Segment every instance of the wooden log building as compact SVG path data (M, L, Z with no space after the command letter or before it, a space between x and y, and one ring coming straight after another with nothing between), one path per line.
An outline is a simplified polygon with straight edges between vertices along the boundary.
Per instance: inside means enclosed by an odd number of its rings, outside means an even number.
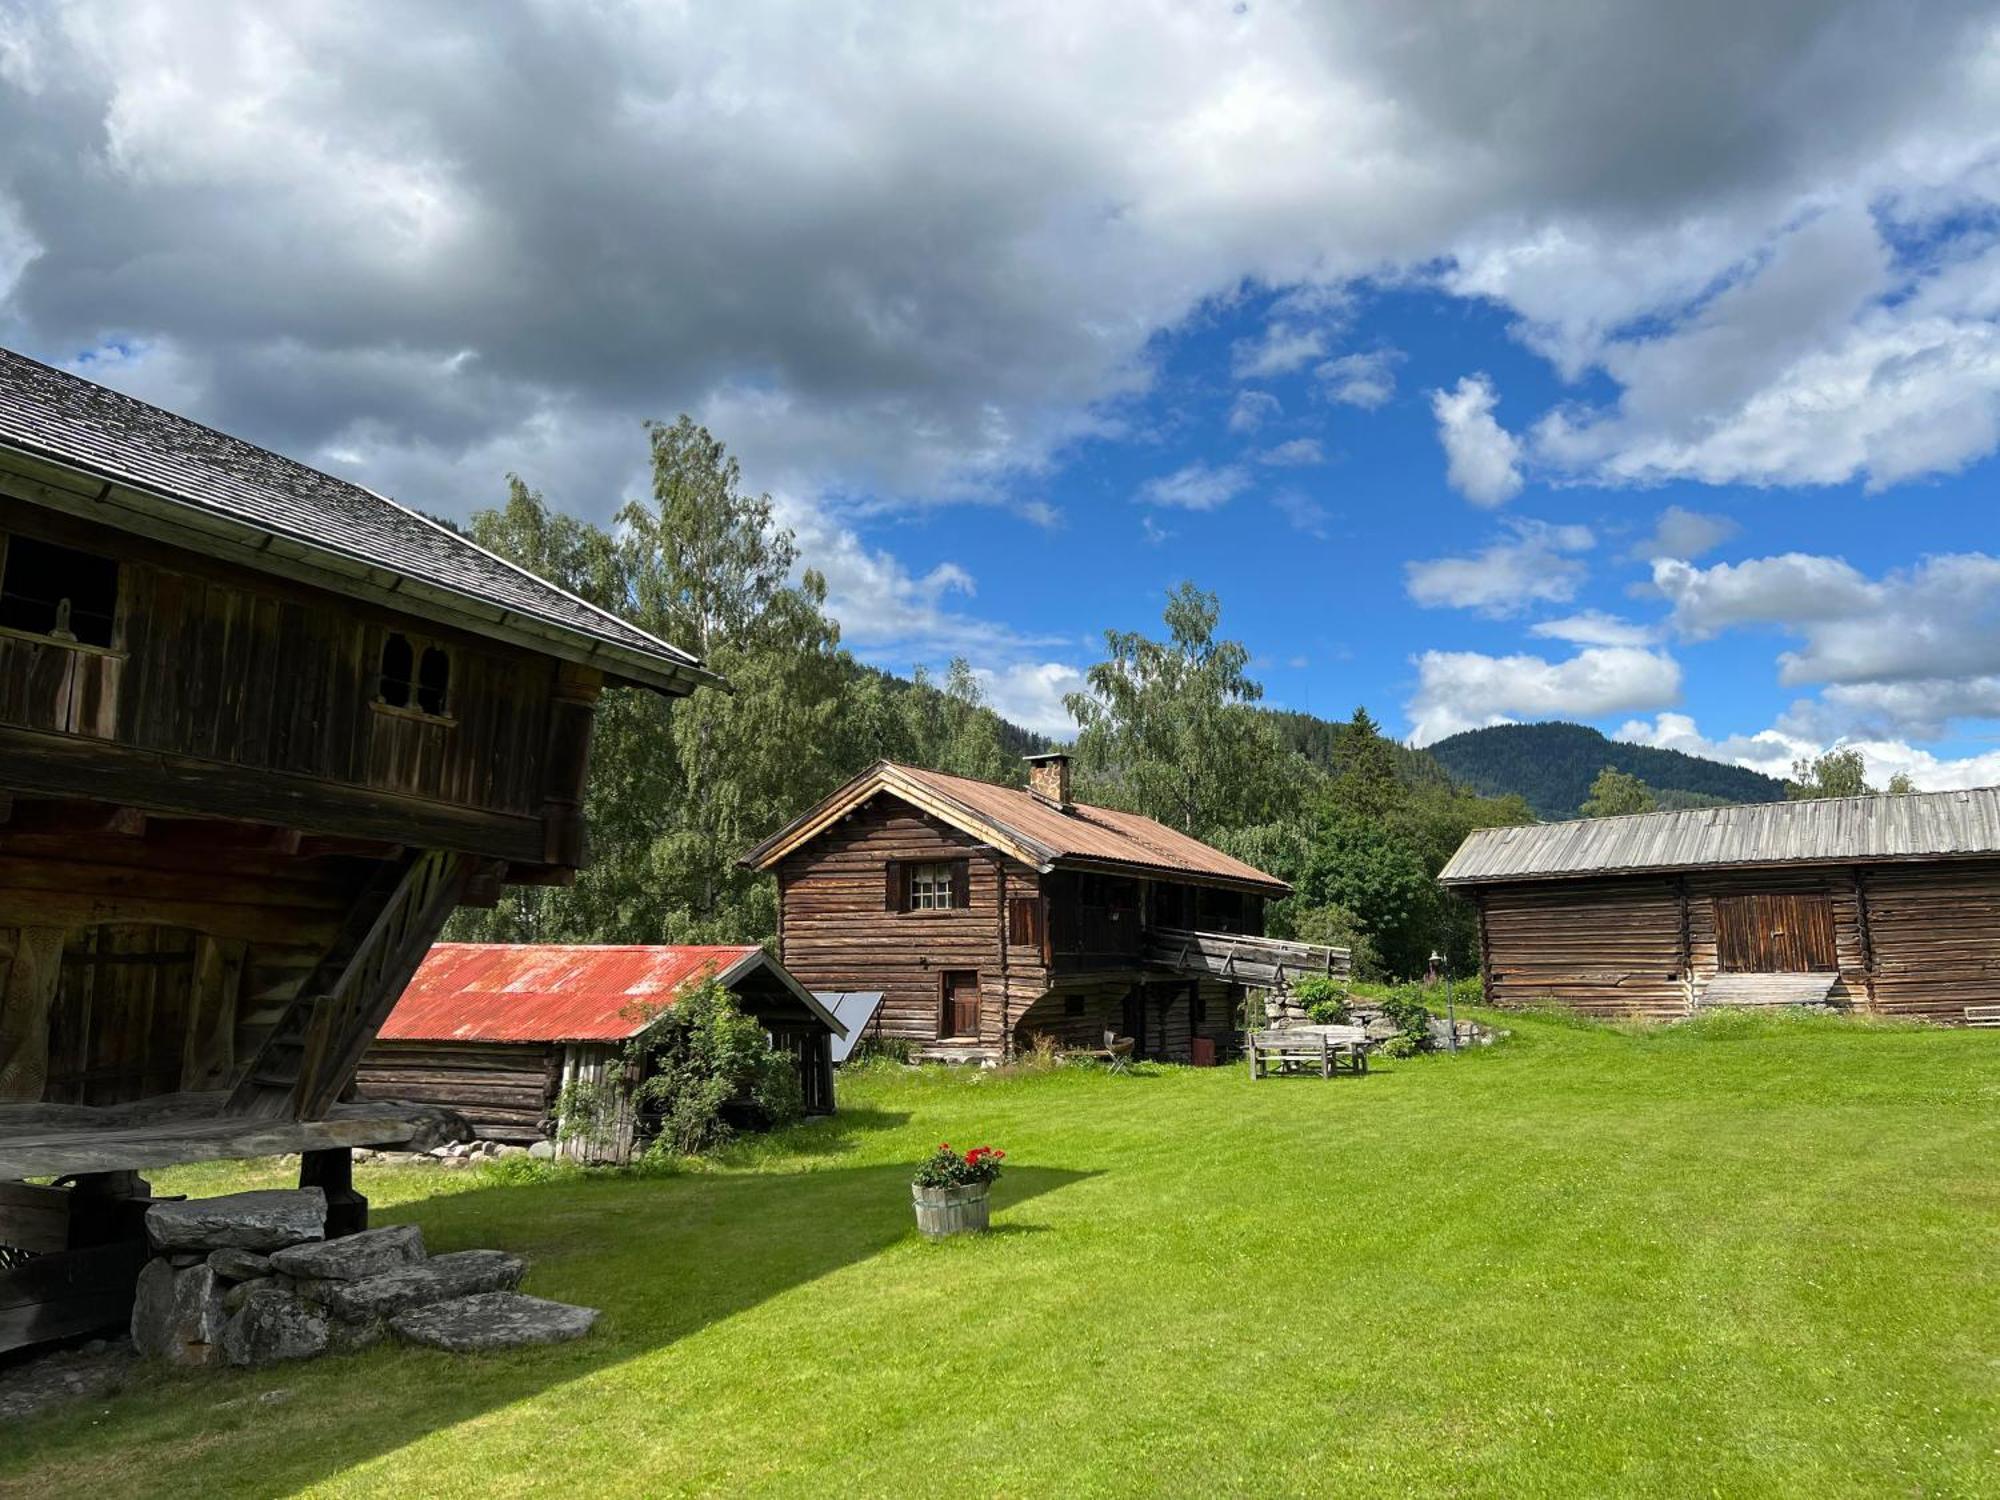
M1289 893L1286 883L1149 818L1072 801L1067 755L1033 756L1027 791L881 761L747 854L745 864L774 873L780 886L780 950L787 969L815 991L880 990L884 997L868 1035L911 1043L917 1055L948 1060L994 1060L1042 1035L1072 1047L1101 1047L1107 1032L1134 1039L1137 1056L1179 1061L1212 1057L1237 1035L1245 986L1273 987L1304 971L1346 973L1346 951L1263 940L1264 902Z
M1879 1014L1961 1023L1968 1007L2000 1003L2000 789L1987 788L1664 812L1473 832L1438 877L1478 906L1486 996L1500 1006L1554 1001L1599 1016L1671 1020L1716 1005L1826 1004Z
M489 554L446 528L366 490L6 350L0 350L0 1349L112 1322L137 1270L147 1167L191 1160L303 1151L304 1179L328 1187L337 1229L366 1221L346 1176L349 1146L407 1142L418 1126L404 1105L341 1102L368 1042L455 905L491 903L505 883L567 883L583 855L582 793L595 701L607 685L683 694L712 677L695 658ZM18 1182L59 1175L60 1189Z
M834 1111L831 1042L841 1027L823 1003L756 946L438 944L433 946L363 1058L355 1083L359 1098L431 1102L463 1113L479 1138L519 1143L556 1139L561 1093L571 1085L603 1085L626 1075L625 1048L657 1023L687 986L712 976L761 1025L772 1044L795 1058L807 1113ZM587 1161L625 1163L645 1138L647 1123L623 1112L602 1131L564 1142L566 1154Z

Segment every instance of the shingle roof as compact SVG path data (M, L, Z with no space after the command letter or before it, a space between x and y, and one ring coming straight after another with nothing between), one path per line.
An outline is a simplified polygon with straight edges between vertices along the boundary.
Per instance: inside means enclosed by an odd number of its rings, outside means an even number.
M1040 868L1066 863L1128 867L1138 872L1172 874L1287 894L1289 885L1194 838L1140 815L1078 803L1069 812L1057 809L1025 790L884 761L856 778L745 856L745 863L765 869L850 809L883 790L904 799Z
M1470 834L1439 875L1447 885L1714 867L1840 863L2000 855L2000 787L1969 790L1867 796L1649 813L1530 826L1480 830Z
M700 679L700 659L484 550L450 529L372 491L4 348L0 348L0 444L330 553L387 569L490 607L496 606Z
M639 1034L684 985L711 969L724 985L767 964L813 1009L832 1019L822 1004L754 946L630 945L539 945L440 943L432 947L377 1036L382 1040L552 1043L622 1041Z

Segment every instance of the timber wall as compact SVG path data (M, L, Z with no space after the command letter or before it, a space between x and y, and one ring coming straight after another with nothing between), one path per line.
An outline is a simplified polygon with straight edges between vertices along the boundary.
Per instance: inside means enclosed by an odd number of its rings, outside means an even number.
M1240 1030L1234 1018L1243 998L1240 988L1214 980L1138 980L1132 975L1117 975L1094 980L1064 981L1060 987L1035 998L1018 1016L1013 1030L1017 1047L1030 1049L1038 1036L1048 1036L1067 1049L1101 1047L1106 1030L1128 1035L1128 1003L1136 990L1142 990L1145 1009L1145 1047L1137 1055L1158 1060L1185 1063L1191 1058L1190 1037L1201 1036L1216 1042L1218 1057L1233 1047ZM1193 1017L1197 993L1202 1014L1198 1024Z
M529 1143L548 1136L562 1077L564 1047L538 1043L457 1043L433 1041L377 1041L371 1046L355 1076L356 1093L362 1099L442 1105L465 1114L478 1138Z
M1622 878L1491 886L1480 891L1482 963L1488 1000L1503 1007L1552 1002L1604 1017L1668 1019L1687 1014L1691 1000L1719 971L1716 898L1763 893L1824 893L1832 912L1838 977L1829 997L1836 1004L1877 1013L1960 1022L1965 1006L2000 1003L2000 861L1932 861L1802 870L1692 872L1684 877Z

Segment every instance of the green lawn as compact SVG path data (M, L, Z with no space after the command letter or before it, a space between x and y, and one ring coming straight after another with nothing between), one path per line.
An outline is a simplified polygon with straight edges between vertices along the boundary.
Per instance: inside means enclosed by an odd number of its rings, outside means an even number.
M396 1349L265 1372L172 1375L0 1434L0 1494L108 1496L315 1493L411 1496L853 1494L2000 1495L2000 1035L1733 1017L1649 1035L1512 1017L1513 1040L1487 1052L1385 1064L1372 1077L1250 1082L1239 1069L1008 1076L891 1070L842 1080L842 1115L745 1149L713 1170L508 1181L497 1173L363 1172L380 1221L418 1220L434 1250L497 1245L532 1257L527 1290L603 1307L598 1333L569 1347L478 1359ZM909 1164L939 1139L1008 1148L991 1237L929 1246L914 1236L905 1183ZM278 1179L249 1165L162 1174L162 1186L205 1193Z

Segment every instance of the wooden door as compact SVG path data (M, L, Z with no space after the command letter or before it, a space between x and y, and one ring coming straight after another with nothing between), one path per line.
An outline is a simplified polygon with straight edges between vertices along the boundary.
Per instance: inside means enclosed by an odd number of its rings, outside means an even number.
M1800 892L1716 897L1716 914L1719 968L1722 972L1751 973L1834 972L1838 967L1831 903L1826 893Z
M1148 1055L1146 989L1142 983L1133 987L1123 1001L1121 1036L1131 1038L1135 1043L1134 1056L1144 1057Z
M945 971L940 975L941 995L940 1039L965 1038L976 1039L979 1033L979 984L977 971Z
M109 924L78 930L65 949L59 991L51 1014L48 1083L43 1097L48 1101L103 1106L174 1092L181 1087L187 1035L193 1019L197 938L191 930L142 924Z

